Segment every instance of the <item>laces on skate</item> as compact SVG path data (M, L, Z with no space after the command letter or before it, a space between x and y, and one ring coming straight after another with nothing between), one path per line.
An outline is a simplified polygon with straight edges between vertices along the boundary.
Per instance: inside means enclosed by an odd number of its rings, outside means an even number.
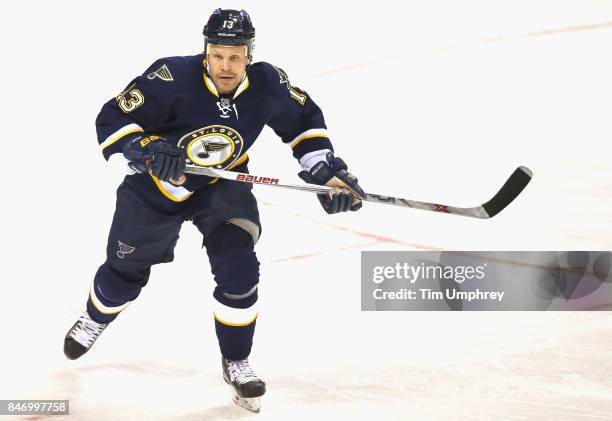
M260 379L256 376L249 363L247 359L232 361L228 361L230 375L231 381L235 382L239 384L244 384L251 381L260 381Z
M89 348L101 333L109 324L104 324L98 323L91 319L87 313L83 313L71 331L68 336L72 338L85 347Z

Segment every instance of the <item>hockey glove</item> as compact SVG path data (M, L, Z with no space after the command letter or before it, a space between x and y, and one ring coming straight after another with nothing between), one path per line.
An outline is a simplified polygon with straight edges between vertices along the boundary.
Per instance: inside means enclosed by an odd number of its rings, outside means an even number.
M139 173L150 171L157 178L164 181L175 180L179 180L183 174L185 167L185 158L182 150L162 137L154 136L147 137L138 137L132 140L125 145L122 152L126 159L128 159L130 168Z
M302 171L298 174L301 179L308 183L327 186L334 187L334 191L327 194L317 194L318 198L325 211L330 214L349 211L356 211L360 209L362 205L361 199L365 197L365 193L358 184L358 179L347 171L347 166L342 159L334 156L330 151L326 156L326 161L321 161L316 164L308 171Z

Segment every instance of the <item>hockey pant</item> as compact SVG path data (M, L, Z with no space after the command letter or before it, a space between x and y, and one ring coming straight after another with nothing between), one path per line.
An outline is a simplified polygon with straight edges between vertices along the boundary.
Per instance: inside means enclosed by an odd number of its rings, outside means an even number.
M107 246L107 259L99 268L92 283L87 304L87 310L92 319L101 323L109 323L137 297L148 282L152 265L172 261L182 222L191 219L204 237L204 243L217 287L213 290L215 327L222 355L231 360L246 358L251 350L256 321L257 286L259 279L259 264L253 247L261 230L256 201L252 194L250 185L228 182L220 182L196 193L175 212L157 209L141 197L128 183L124 182L117 189L117 202ZM177 289L181 287L177 279Z

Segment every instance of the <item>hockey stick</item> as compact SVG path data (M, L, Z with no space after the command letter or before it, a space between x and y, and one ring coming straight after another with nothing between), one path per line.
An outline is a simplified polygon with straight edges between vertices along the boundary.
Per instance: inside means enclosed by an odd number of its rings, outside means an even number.
M366 193L365 201L387 204L423 210L484 219L492 218L506 207L518 196L531 180L532 176L531 170L524 166L517 168L491 200L479 206L468 208L453 207L446 205L417 201L383 195ZM330 187L310 184L291 184L281 183L279 179L271 177L264 177L248 174L192 165L187 165L184 173L202 175L241 182L267 185L321 194L328 193L334 189Z

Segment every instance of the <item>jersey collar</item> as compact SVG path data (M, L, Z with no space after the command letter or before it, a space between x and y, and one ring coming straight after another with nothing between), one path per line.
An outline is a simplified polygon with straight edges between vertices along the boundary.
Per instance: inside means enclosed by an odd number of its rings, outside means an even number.
M204 57L203 64L204 68L203 75L204 84L211 93L217 97L220 96L212 80L209 76L207 66L206 60ZM241 94L249 88L250 84L248 74L248 67L243 79L234 92L233 99L235 99Z

